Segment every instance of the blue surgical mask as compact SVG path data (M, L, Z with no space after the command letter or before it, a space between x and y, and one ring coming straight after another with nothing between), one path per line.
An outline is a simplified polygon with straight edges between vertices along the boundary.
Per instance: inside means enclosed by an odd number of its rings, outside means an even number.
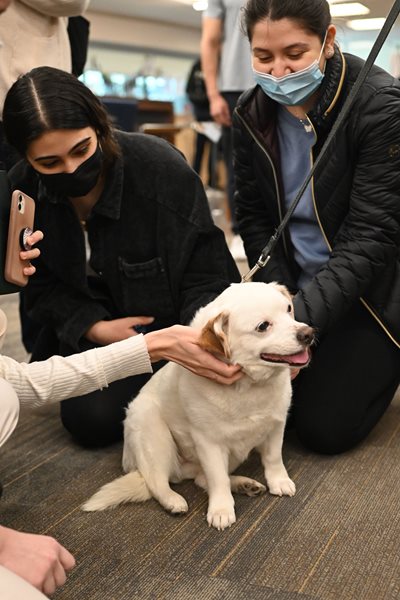
M260 86L264 93L272 99L282 105L291 106L300 105L307 101L318 88L323 80L324 76L319 67L319 64L325 44L326 34L319 57L310 66L303 69L278 78L272 75L253 70L256 83Z

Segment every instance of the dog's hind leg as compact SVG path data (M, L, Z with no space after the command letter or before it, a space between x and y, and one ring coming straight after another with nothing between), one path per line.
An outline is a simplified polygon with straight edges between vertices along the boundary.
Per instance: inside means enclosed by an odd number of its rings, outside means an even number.
M249 496L257 496L262 494L266 492L266 487L262 484L255 480L244 476L240 476L230 475L231 490L232 492L242 494Z
M266 487L262 484L255 480L244 476L240 476L230 475L230 485L232 493L243 494L249 496L257 496L262 494L266 492ZM206 478L203 472L201 470L195 478L195 482L198 486L208 492L208 488Z
M188 508L186 500L179 494L172 490L169 484L170 480L178 481L182 479L180 472L180 466L176 444L167 425L157 409L153 409L150 416L140 422L140 427L135 433L133 443L136 463L138 469L144 478L152 496L170 513L179 514L187 512Z

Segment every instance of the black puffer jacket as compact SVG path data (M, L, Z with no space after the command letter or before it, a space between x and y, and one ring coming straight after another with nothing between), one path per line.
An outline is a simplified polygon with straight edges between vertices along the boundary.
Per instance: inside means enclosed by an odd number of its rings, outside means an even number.
M357 302L363 302L394 342L400 347L400 266L399 253L400 231L400 83L386 72L374 66L347 118L325 156L313 179L313 198L316 215L330 252L329 260L303 289L298 291L295 300L296 317L316 327L321 335L334 325ZM252 267L284 214L280 163L286 157L280 157L275 115L278 106L257 86L242 95L234 115L234 134L237 217L249 261ZM328 62L318 102L308 116L314 127L317 138L313 151L314 160L318 155L344 101L348 95L363 64L363 60L351 55L343 55L337 48L334 57ZM255 278L262 281L278 280L295 292L298 273L288 232L278 244L268 265Z

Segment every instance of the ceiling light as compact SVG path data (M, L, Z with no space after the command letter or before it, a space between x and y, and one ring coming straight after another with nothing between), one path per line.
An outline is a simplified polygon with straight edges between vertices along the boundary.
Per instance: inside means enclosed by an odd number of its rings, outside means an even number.
M382 28L386 18L370 18L368 19L363 19L349 20L346 24L349 28L358 31L379 30Z
M358 2L350 2L346 3L334 4L330 7L331 16L334 18L357 15L365 15L370 13L370 9L364 5Z
M195 0L192 5L194 10L199 11L203 11L207 9L208 7L208 1L206 0Z

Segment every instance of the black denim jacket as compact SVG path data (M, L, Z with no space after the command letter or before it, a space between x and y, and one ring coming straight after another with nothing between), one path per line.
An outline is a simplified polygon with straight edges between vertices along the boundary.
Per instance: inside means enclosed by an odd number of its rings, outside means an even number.
M13 189L18 188L36 199L35 227L43 231L46 238L40 243L41 257L34 263L38 271L26 287L26 304L29 315L36 321L54 328L60 340L79 351L79 341L90 326L100 320L131 316L154 316L156 328L176 323L188 323L198 308L209 302L232 282L241 280L236 266L227 248L223 232L213 224L202 183L177 150L161 139L146 135L115 132L122 153L108 174L105 188L87 223L91 251L90 266L99 277L87 278L84 235L75 211L68 199L51 195L39 182L35 172L25 160L18 163L10 173Z

